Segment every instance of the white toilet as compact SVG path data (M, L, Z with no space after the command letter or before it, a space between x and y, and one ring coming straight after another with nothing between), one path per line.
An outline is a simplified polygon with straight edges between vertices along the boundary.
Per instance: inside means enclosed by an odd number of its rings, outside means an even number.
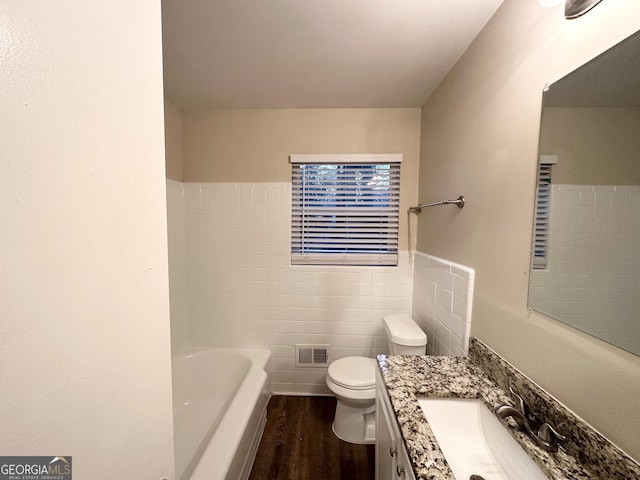
M375 372L377 361L371 358L353 356L339 359L329 365L326 381L327 385L337 398L336 412L332 428L337 437L347 442L360 444L375 443ZM425 334L408 314L389 314L382 316L389 350L391 354L400 355L424 355L426 351L427 338Z

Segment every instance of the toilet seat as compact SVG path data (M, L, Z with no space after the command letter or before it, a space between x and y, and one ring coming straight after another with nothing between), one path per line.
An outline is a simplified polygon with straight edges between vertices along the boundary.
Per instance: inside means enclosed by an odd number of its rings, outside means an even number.
M375 388L375 376L376 360L371 358L352 356L354 357L346 357L332 362L328 369L328 378L336 385L348 390L370 390Z

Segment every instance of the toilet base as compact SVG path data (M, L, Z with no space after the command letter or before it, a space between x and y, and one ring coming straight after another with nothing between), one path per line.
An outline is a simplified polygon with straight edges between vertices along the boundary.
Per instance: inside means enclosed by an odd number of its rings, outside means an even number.
M370 444L375 443L375 403L365 407L351 407L338 400L333 424L332 429L335 435L340 439L347 442L357 444Z

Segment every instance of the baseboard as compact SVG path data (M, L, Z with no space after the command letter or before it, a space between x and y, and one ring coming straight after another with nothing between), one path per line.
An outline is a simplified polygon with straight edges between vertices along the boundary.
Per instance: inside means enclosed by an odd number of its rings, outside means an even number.
M309 392L291 391L275 391L271 393L271 396L299 396L322 397L334 397L335 395L328 393Z

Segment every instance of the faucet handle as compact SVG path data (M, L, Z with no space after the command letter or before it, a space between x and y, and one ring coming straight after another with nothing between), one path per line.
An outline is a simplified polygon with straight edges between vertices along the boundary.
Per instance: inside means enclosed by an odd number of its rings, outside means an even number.
M508 387L512 395L517 399L516 403L516 407L520 412L535 428L542 423L535 412L532 412L531 410L519 393L514 390L513 387Z
M548 423L544 423L538 430L538 438L545 442L549 444L554 444L559 441L564 442L568 439L563 435L557 431Z
M514 387L509 387L511 393L517 400L516 404L516 408L524 415L527 416L527 407L523 399L513 388Z

